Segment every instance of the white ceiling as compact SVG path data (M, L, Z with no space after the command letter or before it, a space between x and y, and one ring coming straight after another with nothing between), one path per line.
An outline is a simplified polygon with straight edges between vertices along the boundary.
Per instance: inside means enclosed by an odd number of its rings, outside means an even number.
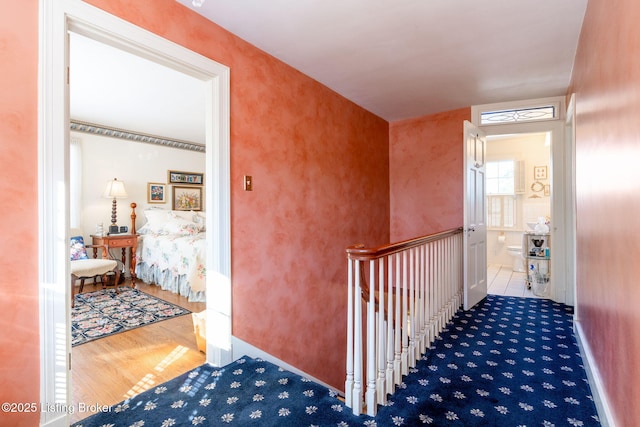
M205 127L204 123L205 108L204 83L187 75L145 59L77 34L71 32L70 43L70 119L129 131L205 144Z
M190 0L176 0L261 49L308 75L380 117L392 121L481 104L562 95L567 89L587 0L303 0L204 0L202 7L194 7ZM118 51L129 59L114 58L92 40L72 43L72 97L71 110L72 118L141 132L204 143L204 125L197 127L196 120L201 122L204 102L200 82L163 67L163 71L145 69L146 61Z

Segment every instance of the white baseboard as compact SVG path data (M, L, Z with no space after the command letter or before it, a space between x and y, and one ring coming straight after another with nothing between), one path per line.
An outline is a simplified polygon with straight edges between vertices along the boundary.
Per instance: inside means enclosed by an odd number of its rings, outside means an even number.
M245 355L254 358L259 358L279 366L289 371L309 379L337 393L344 397L344 393L337 389L312 376L264 351L240 339L233 336L232 341L233 360L236 360Z
M41 416L41 423L38 425L41 427L68 427L70 424L69 418L68 414L63 414L58 416L53 419L49 419L45 421L43 421Z
M615 419L611 410L600 374L596 364L590 347L588 341L584 339L584 333L581 327L581 323L574 318L574 330L579 348L583 359L586 372L600 421L602 427L616 427Z

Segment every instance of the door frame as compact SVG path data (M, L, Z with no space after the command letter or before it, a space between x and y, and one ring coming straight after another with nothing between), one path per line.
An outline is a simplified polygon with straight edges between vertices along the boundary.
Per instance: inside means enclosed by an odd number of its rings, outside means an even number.
M573 173L571 169L571 164L575 164L575 155L570 143L566 142L566 119L565 97L551 97L545 98L472 106L472 123L484 131L487 136L497 135L551 132L551 157L550 162L551 180L551 237L553 244L551 252L551 299L558 302L574 305L575 297L575 274L572 274L570 266L575 265L575 245L571 244L575 237L575 209L570 208L575 205L575 192L571 191L573 184ZM497 111L539 106L545 104L554 104L558 106L557 117L553 119L537 121L481 126L480 121L480 113L484 111Z
M68 426L68 414L73 410L70 393L71 369L69 258L69 120L69 31L78 33L180 71L205 82L206 114L206 180L205 197L208 233L216 235L216 239L207 239L207 324L217 327L207 327L207 361L215 365L223 365L231 361L231 273L230 230L230 103L229 68L161 37L85 3L72 0L39 0L39 84L38 151L39 267L40 359L40 401L56 404L56 411L41 412L40 426Z

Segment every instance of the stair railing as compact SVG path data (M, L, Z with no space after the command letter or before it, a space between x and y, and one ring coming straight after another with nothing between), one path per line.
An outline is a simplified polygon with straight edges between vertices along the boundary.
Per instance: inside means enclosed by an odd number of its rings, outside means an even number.
M462 227L431 235L373 248L357 245L347 248L348 268L347 356L346 369L345 394L346 405L351 408L356 416L364 412L373 417L376 413L378 404L386 404L387 398L402 381L402 376L407 375L462 304L463 294L462 262L463 258ZM363 335L363 324L367 326Z

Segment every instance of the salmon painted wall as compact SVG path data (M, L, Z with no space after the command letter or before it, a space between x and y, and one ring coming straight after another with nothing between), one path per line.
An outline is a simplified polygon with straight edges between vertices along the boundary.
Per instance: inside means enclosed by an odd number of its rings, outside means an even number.
M0 236L2 243L0 247L1 270L0 283L0 358L0 401L12 403L39 402L39 365L40 361L38 303L38 206L37 107L38 25L38 5L35 0L16 4L9 2L0 2L0 141L0 167L1 171L0 192L3 196L0 206ZM29 426L39 425L39 413L8 413L1 411L0 416L0 425Z
M390 195L391 215L390 238L394 242L463 226L463 120L471 120L471 108L460 109L391 123L389 140L390 148Z
M640 414L640 287L638 280L640 273L640 239L638 233L640 229L640 120L640 26L640 3L635 0L589 0L574 67L572 89L576 96L577 283L576 296L579 320L603 381L607 396L618 426L638 425Z
M231 221L233 308L233 334L238 337L338 388L343 388L346 344L346 246L363 241L387 241L389 236L388 123L354 104L282 62L268 55L172 0L158 0L142 3L132 0L92 0L86 2L230 67L231 71ZM253 176L253 192L243 192L242 178L244 174Z

